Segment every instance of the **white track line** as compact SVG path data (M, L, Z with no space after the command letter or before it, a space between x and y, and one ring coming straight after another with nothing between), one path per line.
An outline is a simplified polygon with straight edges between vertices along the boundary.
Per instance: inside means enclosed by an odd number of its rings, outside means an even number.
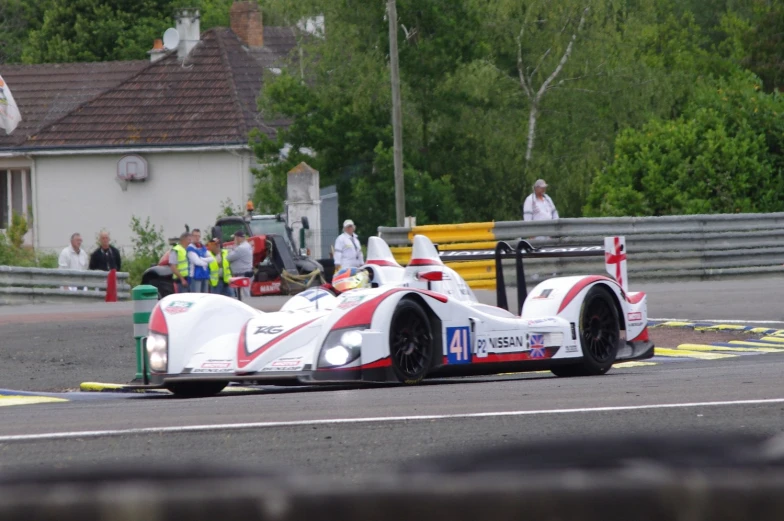
M712 323L721 324L725 323L730 324L730 323L749 324L784 324L784 321L767 320L763 321L757 320L736 320L714 319L695 319L673 318L649 318L649 320L656 321L690 322L695 323Z
M522 416L579 413L608 412L658 409L705 407L732 405L752 405L784 403L784 398L767 399L703 402L582 408L521 411L490 412L457 414L407 416L376 417L268 422L158 427L127 429L65 432L0 436L0 442L49 440L87 438L144 434L203 432L210 431L307 426L368 423L455 419Z

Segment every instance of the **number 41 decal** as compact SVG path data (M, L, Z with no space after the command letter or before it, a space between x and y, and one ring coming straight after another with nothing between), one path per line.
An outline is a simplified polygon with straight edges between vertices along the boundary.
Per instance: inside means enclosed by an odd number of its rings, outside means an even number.
M446 327L448 351L447 356L449 364L463 364L471 362L470 331L470 327Z

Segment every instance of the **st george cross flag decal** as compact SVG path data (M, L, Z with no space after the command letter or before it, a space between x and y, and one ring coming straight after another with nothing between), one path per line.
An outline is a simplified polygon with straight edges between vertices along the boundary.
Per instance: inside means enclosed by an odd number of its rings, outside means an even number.
M607 272L615 278L624 291L628 291L627 270L626 263L627 259L625 243L625 237L621 236L619 237L605 237L605 263Z
M1 76L0 77L0 126L5 130L7 134L10 134L14 131L21 120L21 115L9 88Z

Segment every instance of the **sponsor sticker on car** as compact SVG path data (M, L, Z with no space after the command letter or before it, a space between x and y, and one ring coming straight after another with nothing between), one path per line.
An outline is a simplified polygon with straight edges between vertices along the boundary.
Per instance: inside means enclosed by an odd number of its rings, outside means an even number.
M231 361L209 361L202 363L201 368L208 369L223 369L231 367Z
M539 319L532 319L527 321L528 326L536 326L553 325L557 325L558 321L553 318L541 318Z
M543 300L552 298L551 295L553 291L553 289L543 289L539 294L533 297L532 298L532 299Z
M357 306L368 297L365 295L359 295L355 296L350 296L344 297L342 302L337 306L340 309L350 309Z
M179 314L187 312L192 306L194 302L182 301L174 301L168 304L163 310L169 314Z
M299 371L303 369L305 364L305 361L304 357L288 357L284 358L280 358L274 361L263 368L261 370L265 372L284 371Z
M631 322L640 321L642 321L642 313L640 312L631 312L627 313L627 320Z
M191 373L211 374L214 373L224 373L231 372L232 363L228 360L208 360L203 362L200 366L191 370Z

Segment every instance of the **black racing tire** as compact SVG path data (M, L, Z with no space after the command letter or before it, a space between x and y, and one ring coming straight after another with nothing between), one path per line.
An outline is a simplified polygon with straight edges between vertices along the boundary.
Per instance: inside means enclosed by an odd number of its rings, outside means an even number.
M412 385L420 383L427 374L433 363L435 356L434 336L432 332L432 326L427 314L420 304L412 300L402 299L397 305L390 322L389 346L393 372L399 381L405 384Z
M219 393L227 386L227 382L181 382L177 383L171 383L166 385L166 389L176 396L186 398L192 398L207 397L215 395Z
M579 333L583 351L583 359L579 364L554 366L550 370L558 377L590 376L603 375L609 371L616 359L620 336L620 322L616 305L607 289L601 286L594 286L588 293L581 307L579 319Z

